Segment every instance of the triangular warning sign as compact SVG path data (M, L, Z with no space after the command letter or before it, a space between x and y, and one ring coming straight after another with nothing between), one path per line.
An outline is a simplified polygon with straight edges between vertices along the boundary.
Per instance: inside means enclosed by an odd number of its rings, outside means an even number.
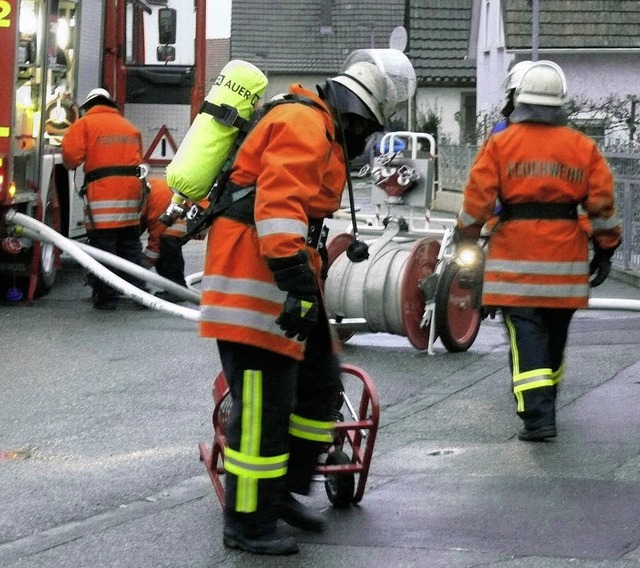
M143 158L145 162L151 165L164 166L169 164L177 152L177 147L166 125L163 125L159 130L153 141L151 143Z

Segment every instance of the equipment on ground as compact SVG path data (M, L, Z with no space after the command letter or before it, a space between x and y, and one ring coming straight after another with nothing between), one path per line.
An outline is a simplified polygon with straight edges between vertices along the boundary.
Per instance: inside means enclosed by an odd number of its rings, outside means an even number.
M350 232L339 234L328 242L329 271L324 284L324 294L330 316L341 340L347 342L357 331L382 332L406 336L414 347L432 353L435 340L439 337L448 351L467 351L475 341L482 318L479 301L482 284L481 254L473 267L463 266L454 260L458 257L457 246L450 246L455 220L451 218L431 218L429 209L434 194L434 172L435 140L429 134L401 131L387 133L380 142L381 155L376 158L372 169L371 200L378 212L371 215L358 215L361 234L379 238L368 240L369 258L358 264L352 263L345 252L354 237ZM397 138L405 139L409 153L393 151ZM340 212L333 217L351 216L354 212Z
M344 387L342 395L342 406L336 414L334 441L325 450L316 469L316 480L324 482L326 494L335 508L344 508L361 501L364 493L380 417L380 409L378 395L372 380L366 372L354 366L345 364L342 367L342 379ZM224 450L226 442L225 436L231 404L230 392L223 371L214 378L212 389L214 407L212 416L213 430L213 441L210 449L205 441L199 444L200 458L204 463L218 499L223 507L225 503L224 474ZM359 396L359 403L356 409L350 401Z

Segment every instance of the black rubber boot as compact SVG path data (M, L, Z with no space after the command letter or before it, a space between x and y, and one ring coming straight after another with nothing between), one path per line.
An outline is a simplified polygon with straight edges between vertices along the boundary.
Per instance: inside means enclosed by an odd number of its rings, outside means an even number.
M289 555L297 553L299 549L297 541L293 536L288 536L281 533L276 526L271 529L264 532L256 533L249 535L244 533L231 525L225 525L224 529L223 542L226 547L250 552L255 554L274 555Z
M553 387L542 387L526 391L522 394L524 401L524 412L517 412L524 424L524 428L519 431L517 435L520 440L527 441L542 441L547 438L556 437L557 434L555 425L556 419L555 401L557 388Z
M548 438L556 437L557 435L555 426L543 426L536 428L531 428L525 427L521 429L518 433L518 439L525 441L543 441Z
M293 527L306 531L321 533L325 527L325 522L323 517L318 513L296 500L291 493L285 492L282 497L279 509L279 516L281 520Z

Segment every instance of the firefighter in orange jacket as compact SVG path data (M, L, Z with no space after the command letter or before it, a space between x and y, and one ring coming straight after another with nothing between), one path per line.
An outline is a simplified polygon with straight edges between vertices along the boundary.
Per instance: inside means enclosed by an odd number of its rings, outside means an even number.
M85 201L85 223L90 245L140 265L144 265L140 236L140 217L144 186L141 180L142 144L140 131L120 114L117 105L107 90L100 88L91 91L80 108L87 113L70 126L62 141L64 165L72 170L83 164L85 176L82 194ZM100 280L93 278L89 280L94 290L94 308L112 310L116 308L117 292ZM144 290L145 284L139 279L122 273L125 279Z
M576 309L587 307L590 286L600 285L609 273L612 255L620 243L620 227L616 218L612 173L593 140L566 126L566 114L561 107L566 94L566 81L561 68L551 61L538 61L526 71L516 91L516 107L510 118L510 127L492 136L471 170L454 236L458 242L477 238L481 226L491 215L497 197L503 205L501 217L491 236L484 270L483 305L501 309L510 342L510 363L517 413L525 425L517 434L522 441L538 441L556 436L556 393L564 368L564 354L570 322ZM591 238L578 218L577 206L582 206L591 224ZM593 242L594 256L588 261L589 237Z
M369 135L382 129L386 119L395 110L394 83L373 63L358 62L318 87L319 95L296 84L289 91L307 101L276 105L256 125L242 145L232 169L228 192L248 193L215 219L210 229L202 285L200 334L216 339L223 369L230 386L233 403L227 428L225 455L226 485L224 545L260 554L291 554L299 550L295 537L280 534L277 519L304 530L321 531L324 519L295 499L291 493L308 494L320 452L333 441L335 412L341 405L340 366L320 291L322 221L339 208L346 177L346 160L362 153Z
M157 273L181 286L186 287L186 283L184 275L185 263L182 248L184 244L183 238L187 230L185 219L177 219L169 228L158 219L166 210L171 200L173 193L164 179L152 177L149 181L149 192L143 208L141 220L141 228L148 231L148 240L143 252L148 266L155 266ZM180 298L169 292L159 292L155 295L168 301L179 302Z

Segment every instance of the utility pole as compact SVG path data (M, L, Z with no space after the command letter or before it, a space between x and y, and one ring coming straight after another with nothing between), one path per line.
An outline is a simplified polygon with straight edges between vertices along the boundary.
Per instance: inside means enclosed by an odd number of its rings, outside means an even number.
M636 127L636 106L638 102L638 97L634 95L630 95L629 98L631 105L630 111L630 115L628 120L629 134L629 141L630 145L633 145L635 137Z
M531 46L532 46L531 53L531 57L532 61L537 61L538 59L539 40L540 30L540 4L539 0L531 0L532 10L532 23Z

